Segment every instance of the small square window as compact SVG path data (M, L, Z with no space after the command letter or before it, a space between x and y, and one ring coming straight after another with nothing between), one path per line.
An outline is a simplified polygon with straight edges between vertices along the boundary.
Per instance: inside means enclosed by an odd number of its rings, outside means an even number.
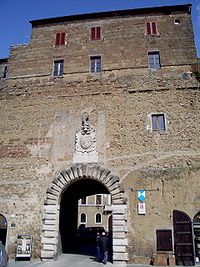
M92 27L91 30L91 40L100 40L101 38L101 27Z
M100 73L101 71L101 56L91 56L90 59L90 72L93 73Z
M166 129L166 125L165 114L152 114L151 117L152 131L165 131Z
M180 24L180 20L178 19L174 19L174 24L179 25Z
M54 63L53 76L56 77L61 77L63 76L64 66L64 60L55 60Z
M160 64L160 53L157 51L151 51L153 52L148 52L148 64L150 69L156 69L154 70L159 69L160 69L161 65Z
M157 27L156 22L147 22L146 25L146 34L149 35L158 35Z
M65 43L66 33L64 32L58 32L57 34L56 32L55 45L58 46L65 45Z

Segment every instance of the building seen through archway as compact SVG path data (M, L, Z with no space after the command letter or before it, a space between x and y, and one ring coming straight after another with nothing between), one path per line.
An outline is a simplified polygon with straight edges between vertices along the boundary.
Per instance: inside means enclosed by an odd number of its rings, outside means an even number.
M97 181L92 179L80 179L82 180L75 181L66 189L62 195L61 199L60 208L60 222L59 226L60 232L60 253L79 253L91 255L96 256L96 236L97 232L107 231L109 233L109 237L112 238L112 229L109 222L112 213L111 208L111 196L108 190L104 185Z

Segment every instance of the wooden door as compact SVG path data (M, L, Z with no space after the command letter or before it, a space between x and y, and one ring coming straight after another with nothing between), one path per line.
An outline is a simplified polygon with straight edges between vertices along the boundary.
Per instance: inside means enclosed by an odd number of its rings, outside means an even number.
M174 246L176 262L177 265L182 265L191 266L195 264L194 259L193 234L192 236L192 224L191 220L188 215L183 212L175 210L173 212L173 217L174 237Z

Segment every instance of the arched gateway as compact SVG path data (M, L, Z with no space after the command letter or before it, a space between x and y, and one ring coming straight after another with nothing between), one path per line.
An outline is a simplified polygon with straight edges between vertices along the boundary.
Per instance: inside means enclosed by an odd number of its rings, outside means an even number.
M68 169L60 172L57 176L53 181L51 185L48 189L46 193L46 197L44 205L43 225L42 232L42 245L41 256L42 260L55 260L59 254L60 249L59 246L59 241L60 237L59 230L59 222L60 204L61 198L63 194L71 184L84 179L93 179L104 185L111 195L112 197L112 205L113 237L113 262L118 264L125 263L128 259L128 255L126 250L128 243L126 236L127 228L126 198L124 196L124 191L122 186L119 181L119 177L112 175L110 171L102 167L95 163L84 164L79 163L75 164Z

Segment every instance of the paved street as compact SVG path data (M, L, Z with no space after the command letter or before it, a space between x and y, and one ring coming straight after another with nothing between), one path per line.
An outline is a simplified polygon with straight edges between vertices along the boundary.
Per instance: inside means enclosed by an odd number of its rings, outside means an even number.
M31 262L25 261L16 261L18 262L12 261L14 260L9 261L8 267L100 267L104 266L104 264L96 262L95 258L91 256L74 254L62 254L58 259L57 261L45 262L38 261L34 261L32 260ZM117 265L112 264L109 262L105 265L108 267L113 267ZM137 265L128 265L128 267L134 266L135 267L139 266ZM143 265L138 265L141 267L143 267Z

